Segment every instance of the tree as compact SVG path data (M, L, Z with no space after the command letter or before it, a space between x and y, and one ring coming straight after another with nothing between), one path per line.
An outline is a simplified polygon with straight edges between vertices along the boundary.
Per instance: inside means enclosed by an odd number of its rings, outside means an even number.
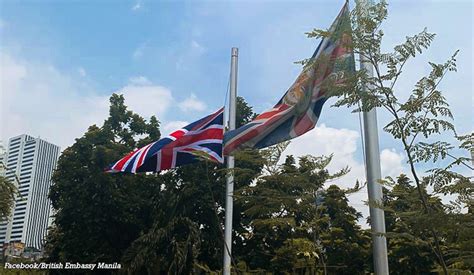
M12 210L14 206L15 198L18 193L17 189L14 183L10 180L4 176L0 176L0 223L8 219L12 213ZM3 169L4 164L0 162L0 165ZM3 252L0 259L3 261Z
M442 248L447 250L446 261L451 271L462 272L473 268L473 253L472 238L466 237L474 235L473 218L472 213L463 213L455 211L450 205L443 204L440 198L426 192L426 181L423 185L423 192L430 204L432 213L430 217L424 215L417 189L411 184L411 180L405 175L401 174L394 185L389 189L385 189L384 203L385 207L388 241L389 261L391 273L398 274L419 274L428 273L436 268L437 258L431 251L431 245L434 240L428 228L435 227L443 241ZM429 223L435 223L434 227Z
M386 220L386 229L388 233L388 256L391 273L396 274L424 274L429 273L435 268L437 259L431 251L429 244L429 234L423 235L414 232L426 231L426 225L420 222L419 216L421 207L421 203L416 188L411 185L411 181L406 175L402 174L398 177L396 184L390 189L384 188L384 201Z
M238 96L237 98L236 105L236 128L238 128L245 124L249 123L250 121L256 117L256 115L253 111L253 108L247 104L243 97Z
M346 192L335 185L331 185L323 194L323 201L321 214L328 217L327 224L322 226L320 230L322 246L324 247L327 266L332 267L327 269L331 270L330 274L363 274L370 270L368 261L370 250L370 236L362 231L357 222L363 216L348 204L348 200L346 196Z
M13 181L10 180L6 177L0 175L0 223L8 219L12 213L13 208L14 206L15 200L17 193L19 196L18 190ZM0 169L4 170L7 168L3 162L0 162ZM4 256L2 252L0 259L3 261Z
M3 176L0 176L0 221L2 221L10 216L14 204L15 196L17 190L13 182Z
M345 192L334 185L323 192L323 184L328 180L343 176L349 170L345 169L331 175L326 168L332 157L319 157L305 156L300 158L297 166L293 156L288 156L283 164L279 165L278 160L288 143L284 143L262 151L266 160L263 172L254 185L244 187L237 190L237 203L242 205L242 220L245 224L240 229L238 234L242 243L236 251L235 256L244 270L250 270L280 273L300 273L322 271L328 269L330 274L353 274L357 269L362 273L367 269L366 260L368 253L368 238L363 236L362 230L356 223L361 214L348 205Z
M50 191L50 197L53 207L56 211L54 223L47 240L46 247L49 261L54 262L120 262L123 253L135 239L152 224L155 211L155 200L159 193L161 184L168 178L159 176L115 174L111 175L104 173L104 168L131 150L141 142L136 140L138 135L147 134L155 137L159 137L159 130L155 128L158 124L156 119L151 119L151 123L146 123L141 117L128 110L124 103L124 96L113 94L110 99L111 104L109 116L102 127L92 125L82 137L78 138L72 146L65 149L59 159L57 168L53 176L53 184Z
M15 185L12 181L7 178L3 176L0 176L0 221L2 221L10 216L12 209L14 205L15 196L17 192L17 189ZM0 170L6 170L7 168L5 164L6 163L0 162Z
M347 76L343 84L335 82L339 77L330 78L322 85L339 99L334 106L354 107L354 112L367 111L379 106L393 118L384 128L394 139L399 140L406 156L421 208L420 216L427 231L431 238L428 242L444 274L448 273L449 264L445 261L450 248L444 247L440 237L443 227L436 227L437 223L447 213L437 210L437 202L430 200L429 194L424 190L428 185L434 194L449 194L457 196L457 204L472 205L473 184L467 178L453 169L460 165L472 170L468 158L455 156L454 148L472 150L474 134L458 135L452 122L452 114L446 101L439 89L439 84L448 72L456 71L456 61L457 51L444 63L438 64L430 62L431 72L419 80L407 100L403 100L396 84L404 68L410 59L415 57L429 47L435 36L425 29L418 34L408 38L405 42L394 47L394 52L382 53L381 45L384 34L380 28L387 15L387 4L384 1L366 8L358 2L352 13L351 19L352 31L352 42L349 46L374 68L375 76L368 75L364 69ZM433 135L449 133L460 143L457 147L446 141L432 141ZM425 177L420 176L418 163L433 162L432 168L427 171ZM327 31L315 30L308 35L312 37L327 37ZM441 160L450 159L448 163Z

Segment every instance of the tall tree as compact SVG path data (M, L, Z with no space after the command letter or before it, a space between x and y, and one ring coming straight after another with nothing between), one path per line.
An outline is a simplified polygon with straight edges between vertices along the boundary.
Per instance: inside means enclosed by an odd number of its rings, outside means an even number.
M474 228L472 222L473 214L460 211L460 207L456 209L448 204L444 204L440 198L426 191L427 179L423 184L423 192L430 204L432 214L428 217L424 214L424 210L416 188L408 177L402 173L390 189L386 189L385 202L389 255L389 262L393 274L415 274L428 273L435 269L437 264L437 257L431 251L431 246L434 240L429 230L433 228L437 230L442 240L441 244L443 249L449 250L446 256L447 265L453 272L472 269L474 265L472 239L466 236L474 234Z
M282 273L326 271L331 274L353 274L355 270L366 271L366 257L368 253L368 241L357 224L360 213L348 205L345 192L335 186L331 186L327 191L323 191L323 185L328 180L340 177L349 171L344 169L335 174L330 174L326 168L332 157L315 157L309 156L301 157L297 165L293 156L288 156L283 164L279 165L279 159L287 143L263 151L266 160L264 171L254 184L238 190L238 202L242 204L244 225L239 233L242 242L236 255L242 269Z
M240 127L245 124L249 122L256 117L256 113L253 112L253 108L249 105L248 104L243 97L238 96L237 98L236 105L236 128Z
M456 156L456 147L467 153L471 150L474 142L474 134L462 136L458 135L452 122L453 116L448 104L439 88L440 83L448 72L456 71L456 62L457 50L446 62L439 64L429 62L430 73L419 80L415 85L410 96L405 100L397 84L403 71L409 60L421 53L429 47L435 36L425 29L417 35L407 37L406 41L394 47L393 52L382 52L381 45L385 33L381 30L382 22L387 18L387 4L384 0L367 8L361 0L352 12L352 45L354 52L360 55L374 68L375 76L368 75L364 69L350 75L346 75L344 84L337 83L338 77L329 78L322 86L339 99L334 106L355 107L354 112L367 111L380 106L391 118L391 122L384 126L384 130L400 142L409 165L410 174L417 191L421 209L420 216L424 218L425 229L431 237L429 244L438 262L438 267L447 275L449 267L446 258L450 248L443 247L440 228L434 227L444 213L435 210L438 206L436 201L431 201L428 193L423 189L428 185L434 194L448 194L456 196L459 204L471 205L473 187L468 177L456 172L455 168L460 166L472 170L470 159L464 156ZM432 162L431 169L425 171L426 176L422 178L419 168L419 163ZM436 141L441 133L460 143L456 146L447 141ZM328 33L322 30L313 30L308 37L326 37Z
M150 136L159 137L159 130L155 128L158 124L156 119L152 119L151 123L147 123L139 116L128 110L124 102L123 96L114 94L110 99L110 109L109 116L102 127L92 125L83 136L77 139L73 145L65 149L59 159L57 168L54 174L50 195L52 205L56 212L53 227L48 237L46 245L49 261L56 262L99 262L120 262L124 250L152 223L155 206L155 200L159 193L161 184L165 181L164 177L141 175L127 175L119 174L111 175L104 173L104 168L140 143L137 139L138 135L146 134Z
M421 203L416 188L411 184L411 180L406 175L402 174L398 177L396 184L390 189L384 188L384 204L386 211L386 228L388 236L388 255L390 270L392 274L426 274L431 272L436 266L436 258L429 245L430 239L428 234L420 236L419 231L426 231L426 224L420 223L419 214L420 216Z
M320 238L325 252L326 262L330 274L363 274L370 270L369 258L370 250L370 236L361 230L360 226L357 222L363 216L349 205L346 192L335 185L331 185L323 194L323 199L321 215L327 217L325 225L324 219L320 226Z

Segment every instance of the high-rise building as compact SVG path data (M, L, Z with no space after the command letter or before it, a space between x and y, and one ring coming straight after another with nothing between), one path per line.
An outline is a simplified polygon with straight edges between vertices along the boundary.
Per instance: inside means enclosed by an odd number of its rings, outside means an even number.
M51 178L57 162L60 152L60 147L39 138L35 138L25 134L10 139L7 147L6 168L5 176L10 180L14 182L17 187L19 192L15 199L15 204L11 215L7 220L0 222L0 250L7 243L22 243L26 247L42 248L43 242L50 224L52 211L51 202L48 197L49 190L52 182Z

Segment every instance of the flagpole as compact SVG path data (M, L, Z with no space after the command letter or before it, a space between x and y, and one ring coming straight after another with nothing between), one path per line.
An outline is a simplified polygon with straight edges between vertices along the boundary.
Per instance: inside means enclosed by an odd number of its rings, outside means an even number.
M382 186L378 182L381 178L380 156L378 134L376 107L367 112L363 112L365 151L366 170L368 193L370 213L370 219L372 234L374 270L376 275L389 275L386 238L385 235L386 231L385 226L384 210L381 208L383 196ZM365 70L369 77L373 77L373 67L364 56L360 55L360 68ZM367 9L369 5L373 4L372 0L362 0L361 3Z
M232 230L233 210L233 202L234 180L233 170L234 166L234 156L229 155L227 158L227 167L228 169L226 185L225 221L224 255L223 266L223 275L230 275L231 269ZM229 109L229 130L234 130L236 126L236 105L237 83L238 57L238 48L233 47L231 51L231 65L230 86Z

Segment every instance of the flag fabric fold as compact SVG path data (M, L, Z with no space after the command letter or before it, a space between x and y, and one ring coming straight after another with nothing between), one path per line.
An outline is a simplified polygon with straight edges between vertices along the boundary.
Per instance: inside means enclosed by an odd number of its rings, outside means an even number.
M340 74L346 71L355 71L355 65L353 51L347 47L351 40L348 2L346 3L329 29L330 36L323 38L310 60L309 65L305 67L294 83L275 106L259 115L252 121L234 130L224 133L224 155L228 155L236 150L246 148L254 148L261 149L299 136L314 128L319 117L324 103L327 99L327 92L322 84L329 77L334 76L340 78Z
M143 172L156 172L173 168L198 161L200 157L204 157L216 162L223 163L222 149L223 139L223 107L216 112L186 126L176 131L165 137L132 152L110 166L106 171L111 173L118 172L134 173Z

